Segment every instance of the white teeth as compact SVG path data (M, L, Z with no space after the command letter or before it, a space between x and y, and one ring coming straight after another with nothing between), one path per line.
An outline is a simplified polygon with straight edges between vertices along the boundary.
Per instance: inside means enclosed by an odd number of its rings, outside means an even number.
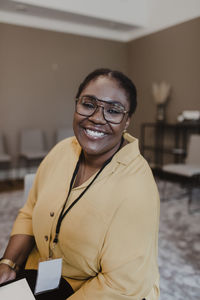
M101 137L105 135L103 132L95 131L88 129L86 129L87 134L94 137Z

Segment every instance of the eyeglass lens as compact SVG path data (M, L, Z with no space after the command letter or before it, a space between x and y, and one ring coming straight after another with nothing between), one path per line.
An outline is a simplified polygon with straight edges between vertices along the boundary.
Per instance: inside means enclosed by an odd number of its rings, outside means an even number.
M121 106L115 103L103 102L105 101L98 100L94 97L90 96L83 96L78 99L76 109L77 113L78 113L85 116L91 116L96 110L99 106L103 107L103 112L105 120L109 122L116 123L116 124L121 122L124 116L124 108ZM99 105L98 102L102 102Z

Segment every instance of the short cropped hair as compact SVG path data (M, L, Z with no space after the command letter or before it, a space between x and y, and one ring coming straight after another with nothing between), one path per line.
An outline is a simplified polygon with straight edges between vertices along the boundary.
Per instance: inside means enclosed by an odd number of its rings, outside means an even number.
M86 88L89 83L94 80L101 76L106 77L107 77L116 81L120 88L121 87L126 92L127 98L130 104L129 116L130 116L135 112L137 105L137 91L135 86L131 79L129 79L126 75L119 71L113 70L106 68L101 68L95 70L89 74L87 76L80 85L76 95L76 99L77 98L81 95L82 91Z

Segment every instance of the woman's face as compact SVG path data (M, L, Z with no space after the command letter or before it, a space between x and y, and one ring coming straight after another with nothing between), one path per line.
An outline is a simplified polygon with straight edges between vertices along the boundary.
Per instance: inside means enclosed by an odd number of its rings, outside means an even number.
M88 117L80 115L75 112L74 117L73 126L75 135L85 154L90 155L96 155L98 156L107 154L109 158L118 148L120 144L122 135L124 130L128 127L130 120L128 113L125 114L123 119L120 124L113 124L108 122L104 119L103 112L102 108L98 108L92 116ZM124 89L120 88L115 80L105 77L101 76L96 79L90 82L82 92L80 96L87 95L91 95L96 97L107 102L116 101L123 105L126 111L129 111L130 105L125 92Z

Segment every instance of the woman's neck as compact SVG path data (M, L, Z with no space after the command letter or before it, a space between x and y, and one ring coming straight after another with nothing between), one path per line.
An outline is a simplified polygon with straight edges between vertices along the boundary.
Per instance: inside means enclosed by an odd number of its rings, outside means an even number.
M114 155L118 150L120 146L120 148L126 145L128 143L125 141L123 141L122 145L121 142L111 151L108 152L98 156L96 155L89 155L88 153L84 153L84 150L81 154L80 160L80 164L76 179L74 186L75 187L79 186L86 181L98 171L104 165L106 161Z
M82 155L82 159L81 159L83 164L87 167L92 168L90 169L95 169L97 170L101 168L107 160L113 156L119 149L126 145L126 141L122 140L124 141L121 141L112 149L111 150L100 155L91 155L83 151Z

